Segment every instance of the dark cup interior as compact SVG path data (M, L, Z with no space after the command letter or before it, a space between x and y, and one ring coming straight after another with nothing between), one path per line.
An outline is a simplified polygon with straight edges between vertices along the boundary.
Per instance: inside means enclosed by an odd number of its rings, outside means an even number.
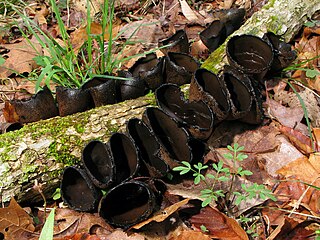
M97 208L99 201L101 197L101 192L96 189L89 178L86 174L84 170L73 167L69 167L64 170L63 177L61 183L61 187L60 187L63 200L69 207L78 211L93 211Z
M184 128L180 128L175 120L167 114L158 108L149 107L145 112L145 115L150 123L152 129L155 134L165 148L176 161L186 161L191 162L192 159L190 146L188 144L189 138L188 134Z
M113 182L114 174L113 168L115 167L113 160L110 156L109 152L107 150L107 146L103 142L97 141L92 141L86 145L86 146L83 150L82 160L85 167L88 172L97 182L93 181L98 187L106 187Z
M159 42L159 45L162 46L170 44L172 45L162 49L160 50L165 53L165 54L169 52L179 52L188 53L189 51L189 43L188 38L186 32L182 29L180 30L179 30L174 34L170 37Z
M273 60L273 52L272 47L269 43L258 37L250 35L241 35L239 36L235 36L230 39L227 44L227 54L230 65L243 71L244 73L251 74L261 73L269 69L271 64Z
M251 106L251 95L246 86L238 79L233 75L229 73L225 73L224 76L224 80L228 89L230 93L231 101L238 111L248 111L248 110Z
M133 118L128 121L127 128L128 132L134 141L140 153L142 160L147 164L148 170L151 166L153 171L149 173L150 175L155 174L163 176L168 172L168 165L164 161L164 160L160 158L158 153L160 148L160 145L155 136L147 126L144 122L137 118Z
M132 141L129 137L122 133L114 133L110 138L109 143L110 147L114 160L116 168L116 181L118 184L125 180L126 180L132 177L137 173L139 168L138 155L136 148Z
M211 72L205 69L200 69L196 71L195 75L195 79L205 92L209 93L216 101L220 110L224 112L229 110L230 109L228 101L226 92L224 91L222 87L219 79L218 76Z
M190 102L185 99L180 87L174 84L165 84L157 89L156 93L156 97L158 105L169 115L174 118L179 122L185 125L190 126L198 126L201 128L207 128L211 126L213 119L212 113L209 108L205 103L200 101L196 102Z
M142 182L134 181L130 181L122 184L110 190L105 197L101 199L99 210L99 215L103 218L109 223L115 226L123 227L127 227L139 222L143 220L149 216L153 212L155 204L155 197L151 190L149 189L147 185Z

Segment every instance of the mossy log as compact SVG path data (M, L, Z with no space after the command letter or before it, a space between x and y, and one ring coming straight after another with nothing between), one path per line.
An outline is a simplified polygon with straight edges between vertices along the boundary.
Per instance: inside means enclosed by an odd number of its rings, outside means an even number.
M155 104L153 96L146 96L134 100L130 100L120 103L96 108L85 112L63 117L57 117L25 125L22 129L0 135L0 192L3 202L9 201L12 196L16 197L18 201L39 200L40 194L32 188L36 180L41 184L44 192L47 196L55 190L59 183L61 172L65 166L74 165L80 162L82 150L85 144L94 139L98 139L106 143L113 132L121 131L125 131L125 124L128 119L135 117L141 118L142 114L146 107Z
M154 96L144 97L109 106L105 106L65 117L58 117L26 125L20 130L0 135L0 195L3 202L8 202L13 195L19 201L27 201L40 199L40 194L32 188L36 179L42 185L43 191L47 197L58 185L61 172L65 166L79 163L83 147L89 140L98 139L106 142L113 132L125 129L125 122L132 117L140 117L147 106L154 104ZM247 33L261 36L265 32L270 31L283 36L287 41L295 35L307 18L320 9L320 0L271 0L262 10L254 14L235 34ZM225 53L225 43L204 62L203 66L216 72L220 71L226 62Z
M262 37L265 32L272 32L281 37L284 41L289 42L296 35L306 21L307 22L313 14L320 10L320 0L269 0L269 2L259 11L253 14L238 30L228 37L226 41L215 51L211 54L207 60L203 63L202 67L203 67L217 73L222 70L224 65L227 64L227 59L225 51L226 44L233 35L250 34Z

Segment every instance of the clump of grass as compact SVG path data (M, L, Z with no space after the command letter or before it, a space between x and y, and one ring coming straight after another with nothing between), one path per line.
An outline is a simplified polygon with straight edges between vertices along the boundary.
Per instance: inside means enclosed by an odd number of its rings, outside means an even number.
M90 27L91 23L90 10L90 5L88 1L87 6L87 31L88 39L85 43L86 47L86 54L78 54L73 47L67 30L62 20L59 9L54 0L50 0L51 7L56 19L60 32L62 43L57 42L54 38L50 36L46 33L28 17L20 11L17 12L24 22L29 32L37 39L43 50L49 53L49 55L45 56L35 48L33 44L25 33L21 30L24 37L37 53L38 55L35 59L36 63L41 67L41 70L36 81L36 89L38 90L42 82L49 86L50 80L60 85L68 87L79 87L85 82L96 74L104 74L107 72L105 67L110 65L111 60L112 34L112 26L114 14L114 6L112 0L110 5L108 1L104 1L102 8L103 16L102 29L102 33L97 35L92 35ZM97 60L93 61L92 43L94 39L99 42L99 55ZM106 28L110 35L108 40L109 46L106 52L104 46ZM108 70L112 70L110 66Z
M68 32L62 20L60 12L55 0L50 0L51 7L56 19L60 32L62 44L45 32L29 18L23 13L13 6L24 22L28 31L36 38L44 52L50 53L46 56L37 50L26 34L20 29L24 37L38 54L34 59L41 68L38 74L34 74L36 82L36 91L38 91L43 83L49 87L51 82L68 87L79 87L84 83L94 77L110 78L122 80L128 80L125 78L113 76L119 70L122 64L134 57L138 57L155 51L155 49L131 56L123 58L121 57L126 45L134 43L130 39L142 25L138 26L128 39L122 44L119 51L115 54L113 52L113 47L123 32L119 32L114 38L113 26L114 16L114 1L105 1L101 7L102 15L102 20L101 25L102 29L101 34L91 34L91 25L92 21L89 1L87 1L87 17L86 32L88 37L80 51L76 51L72 45ZM98 49L93 49L93 43L97 43Z

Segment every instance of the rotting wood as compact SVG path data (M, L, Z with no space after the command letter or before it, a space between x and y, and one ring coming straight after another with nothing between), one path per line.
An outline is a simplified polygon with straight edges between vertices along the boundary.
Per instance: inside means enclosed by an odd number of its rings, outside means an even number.
M57 117L26 125L20 130L0 135L0 188L2 201L9 201L12 196L16 197L18 201L35 200L39 200L40 195L32 188L35 180L42 184L44 192L47 196L54 191L58 184L61 172L65 166L72 165L79 163L83 146L91 140L98 139L107 142L112 133L118 131L125 131L125 124L128 119L135 117L140 117L147 106L154 104L154 96L146 96L134 100L130 100L120 103L101 107L84 112L64 117Z
M306 21L316 12L320 10L320 0L269 0L269 2L259 11L253 14L251 18L246 21L240 28L227 38L227 39L217 50L212 53L202 66L203 67L217 73L222 70L224 65L227 64L227 58L225 52L226 44L228 40L231 37L235 35L248 34L255 35L261 37L267 32L272 32L285 40L283 41L289 42L298 32Z
M21 130L0 135L0 194L3 202L8 202L13 195L19 201L27 201L40 199L40 194L32 188L35 180L44 185L42 187L46 197L58 186L61 172L65 166L79 163L83 146L92 139L98 139L107 142L112 132L125 129L125 122L132 117L140 117L145 108L155 102L153 96L148 96L109 106L105 106L85 112L61 118L59 117L27 125ZM271 0L262 10L254 14L235 34L254 34L260 36L268 30L281 35L288 41L295 35L307 18L320 9L320 0ZM216 72L220 71L226 62L225 51L225 43L204 62L203 66Z

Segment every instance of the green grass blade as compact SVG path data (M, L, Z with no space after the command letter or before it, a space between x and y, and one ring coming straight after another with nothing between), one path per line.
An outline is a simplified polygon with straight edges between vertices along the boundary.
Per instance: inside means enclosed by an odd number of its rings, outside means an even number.
M54 223L55 209L53 208L50 213L43 227L40 235L39 240L52 240L53 238Z
M294 86L289 82L291 81L287 81L287 82L290 87L294 92L298 98L301 105L303 109L305 120L306 118L306 121L308 129L309 137L311 141L312 146L312 150L315 151L315 147L313 139L312 131L311 126L308 115L308 110L307 112L306 106L304 102L304 101L296 90Z

